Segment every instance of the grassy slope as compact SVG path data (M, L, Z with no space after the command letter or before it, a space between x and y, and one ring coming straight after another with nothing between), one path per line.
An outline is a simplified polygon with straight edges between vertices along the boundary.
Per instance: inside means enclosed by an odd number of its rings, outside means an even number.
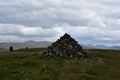
M30 49L28 50L21 50L13 52L0 52L0 80L120 80L120 51L104 50L85 50L87 51L90 58L90 61L71 59L53 58L41 58L39 52L46 49Z

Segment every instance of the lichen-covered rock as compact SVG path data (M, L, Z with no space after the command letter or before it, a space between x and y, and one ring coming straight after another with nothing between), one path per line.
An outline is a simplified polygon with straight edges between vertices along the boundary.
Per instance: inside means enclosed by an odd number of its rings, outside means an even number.
M60 40L59 38L56 42L52 43L52 45L48 47L46 51L41 55L46 56L57 56L66 57L77 58L82 57L87 58L87 56L86 52L84 52L82 48L78 43L79 42L75 41L76 40L72 38L69 34L65 33L65 35L61 37L60 36Z

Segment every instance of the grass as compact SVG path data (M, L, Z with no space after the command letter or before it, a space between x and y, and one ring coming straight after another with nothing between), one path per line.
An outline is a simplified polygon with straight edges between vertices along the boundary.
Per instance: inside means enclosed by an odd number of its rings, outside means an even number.
M67 59L56 57L57 58L52 58L50 57L44 58L40 56L40 53L45 50L45 48L39 49L38 48L36 49L20 50L12 52L0 52L0 80L120 80L120 51L114 50L94 50L96 49L90 50L84 50L88 53L89 57L89 59L90 60L86 61L82 59Z

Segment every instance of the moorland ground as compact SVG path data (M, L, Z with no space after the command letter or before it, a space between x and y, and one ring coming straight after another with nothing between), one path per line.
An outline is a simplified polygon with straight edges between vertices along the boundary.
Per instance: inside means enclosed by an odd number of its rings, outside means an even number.
M89 59L88 61L81 59L60 58L58 57L54 58L50 57L43 58L45 57L41 57L40 53L46 49L44 48L36 48L38 49L33 49L19 50L11 52L0 52L0 80L120 80L120 51L118 50L104 50L92 49L84 50L88 53Z

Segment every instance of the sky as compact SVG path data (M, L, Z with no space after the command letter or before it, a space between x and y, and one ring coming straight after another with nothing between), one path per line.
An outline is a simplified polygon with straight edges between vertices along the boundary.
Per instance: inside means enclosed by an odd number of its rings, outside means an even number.
M22 42L30 40L39 41L51 41L53 42L57 40L60 36L64 35L64 33L68 33L80 43L82 44L101 45L116 46L120 46L120 0L0 0L0 42Z

